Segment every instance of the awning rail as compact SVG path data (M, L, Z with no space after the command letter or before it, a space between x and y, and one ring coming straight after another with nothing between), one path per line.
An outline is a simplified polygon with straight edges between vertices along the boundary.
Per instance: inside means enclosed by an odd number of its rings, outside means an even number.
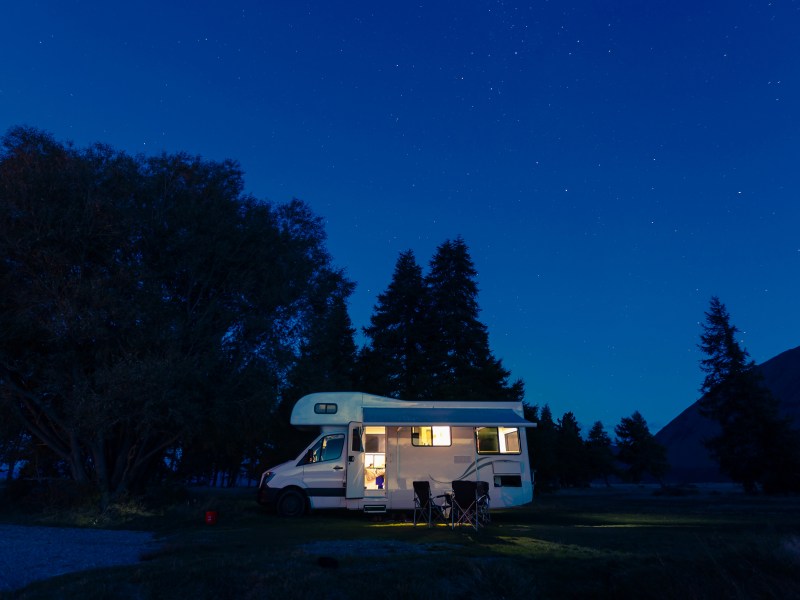
M363 407L363 424L391 426L433 426L437 425L462 426L474 426L536 427L535 423L526 420L511 409L489 408L389 408Z

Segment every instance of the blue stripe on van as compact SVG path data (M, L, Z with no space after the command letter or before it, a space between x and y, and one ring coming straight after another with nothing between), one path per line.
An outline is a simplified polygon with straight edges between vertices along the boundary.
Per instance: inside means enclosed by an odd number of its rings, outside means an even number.
M308 496L327 497L344 497L346 492L345 488L341 487L335 488L308 488L305 490Z

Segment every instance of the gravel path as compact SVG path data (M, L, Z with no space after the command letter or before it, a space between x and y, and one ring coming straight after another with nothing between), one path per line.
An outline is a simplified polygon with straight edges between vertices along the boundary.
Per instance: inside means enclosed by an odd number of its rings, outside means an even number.
M152 533L135 531L118 531L46 527L32 527L0 524L0 592L22 588L34 581L72 572L103 567L137 563L144 552L154 550L157 546Z

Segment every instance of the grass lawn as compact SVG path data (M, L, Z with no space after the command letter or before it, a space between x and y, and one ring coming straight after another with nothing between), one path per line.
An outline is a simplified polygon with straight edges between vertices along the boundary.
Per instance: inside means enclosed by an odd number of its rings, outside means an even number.
M429 529L389 516L378 522L365 515L345 512L317 513L294 521L263 512L254 502L254 490L201 490L190 502L178 504L158 513L125 506L105 520L83 516L52 515L35 519L40 523L89 524L96 521L111 527L156 531L164 546L137 565L67 575L34 584L8 598L64 598L86 600L105 598L251 598L326 599L363 597L423 599L430 598L716 598L800 598L800 497L751 497L734 492L697 491L681 497L653 495L652 489L619 487L544 495L528 507L493 513L491 526L477 533L467 529L453 531L443 525ZM218 523L207 526L203 517L207 509L219 510ZM4 514L1 520L21 522L22 517Z

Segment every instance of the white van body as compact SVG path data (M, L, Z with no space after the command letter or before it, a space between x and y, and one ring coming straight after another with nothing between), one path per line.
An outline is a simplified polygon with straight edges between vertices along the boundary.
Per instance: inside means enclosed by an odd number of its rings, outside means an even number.
M262 474L258 494L259 503L276 508L280 515L296 516L310 509L339 508L379 513L391 510L412 510L414 505L413 481L428 480L434 496L449 492L453 480L488 481L492 508L520 506L532 500L533 487L525 429L536 425L524 420L522 403L503 401L409 401L353 392L307 394L296 403L291 416L291 424L300 427L321 427L321 433L297 458L272 468Z

